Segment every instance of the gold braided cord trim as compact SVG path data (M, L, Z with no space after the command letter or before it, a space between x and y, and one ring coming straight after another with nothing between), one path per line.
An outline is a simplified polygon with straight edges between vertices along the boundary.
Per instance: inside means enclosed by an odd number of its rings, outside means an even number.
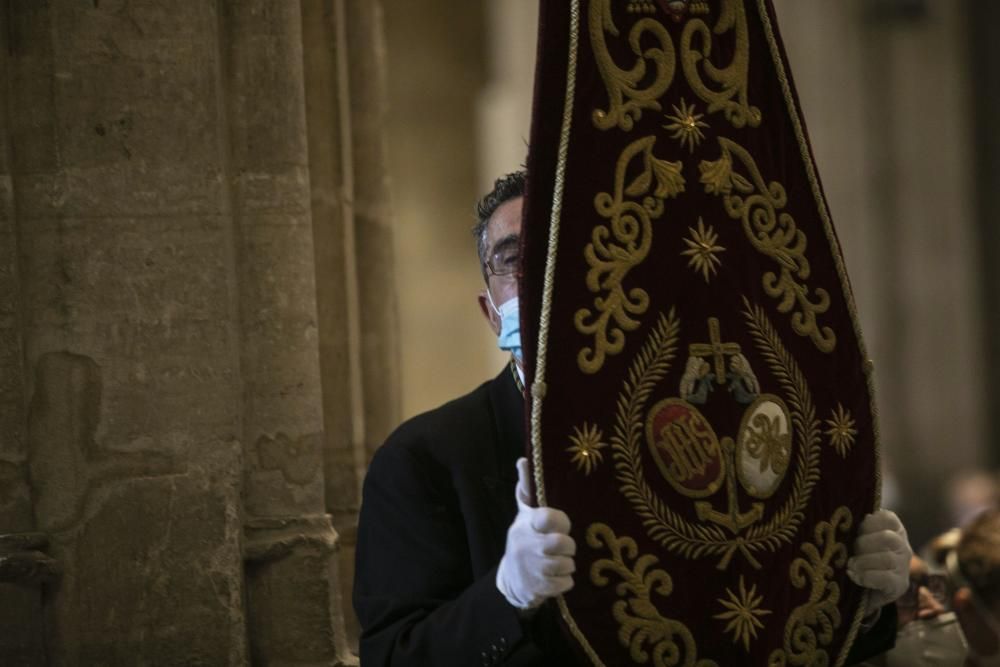
M542 457L541 428L542 404L546 391L545 375L552 302L559 233L565 184L565 172L571 128L575 90L580 11L579 0L573 0L570 9L570 33L567 72L567 81L550 219L545 271L543 281L542 307L540 317L534 381L532 388L531 440L536 496L539 506L546 506Z
M790 80L781 56L765 0L757 0L757 7L786 104L812 191L832 253L862 359L868 358L855 301L847 276L840 246L833 232L831 218L819 184L817 173L811 157L800 117L800 111L792 94ZM872 367L870 363L865 369L866 380L869 396L874 442L876 489L872 511L876 511L881 505L881 453L879 424ZM863 603L856 612L843 648L833 667L842 667L861 625L864 614Z
M565 182L565 171L571 127L575 89L580 16L580 0L571 0L567 76L567 82L552 204L544 280L534 383L532 387L531 437L532 457L537 501L540 506L546 506L542 454L541 431L542 405L546 389L545 379L546 359L559 231ZM595 667L606 667L575 622L562 596L558 597L558 605L568 628Z

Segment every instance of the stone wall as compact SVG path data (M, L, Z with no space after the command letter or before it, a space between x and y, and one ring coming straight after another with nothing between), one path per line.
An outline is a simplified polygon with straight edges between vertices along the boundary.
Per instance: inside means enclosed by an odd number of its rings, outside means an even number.
M373 308L340 309L343 302L366 303L393 278L382 158L368 146L341 151L316 103L367 121L355 137L378 137L378 42L324 42L324 34L378 35L378 3L250 0L15 0L0 5L0 84L5 93L0 110L0 535L0 560L0 594L0 664L343 664L353 661L344 621L349 593L337 531L352 535L360 476L370 451L397 417L395 303L390 297ZM45 581L40 550L54 558L59 577ZM3 567L34 553L34 572ZM352 372L350 358L361 349L360 366Z

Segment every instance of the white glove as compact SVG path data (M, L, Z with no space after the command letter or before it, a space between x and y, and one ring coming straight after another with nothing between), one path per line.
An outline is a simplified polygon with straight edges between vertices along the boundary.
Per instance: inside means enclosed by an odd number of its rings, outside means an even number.
M866 516L859 527L859 532L853 548L853 556L848 560L847 569L848 576L858 585L870 589L865 610L870 614L901 597L909 587L909 566L912 553L906 531L897 515L889 510L883 509Z
M496 579L497 588L512 605L519 609L529 609L540 605L545 599L564 593L573 587L572 574L575 570L574 557L576 549L575 541L569 536L570 520L564 512L547 507L533 508L527 504L529 498L528 485L529 472L527 459L523 457L517 460L518 483L514 492L519 512L508 530L505 552L498 567Z

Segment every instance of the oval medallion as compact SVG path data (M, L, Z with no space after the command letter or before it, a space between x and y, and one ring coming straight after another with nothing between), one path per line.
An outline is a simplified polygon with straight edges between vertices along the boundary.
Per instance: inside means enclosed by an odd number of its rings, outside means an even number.
M755 400L745 411L739 431L736 454L737 473L741 484L747 493L756 498L768 498L775 492L787 471L791 453L792 433L789 411L780 397L765 393Z
M725 465L719 441L711 425L696 407L680 399L668 398L657 403L649 411L646 422L647 443L657 465L663 475L676 491L688 497L706 497L716 492L724 481Z

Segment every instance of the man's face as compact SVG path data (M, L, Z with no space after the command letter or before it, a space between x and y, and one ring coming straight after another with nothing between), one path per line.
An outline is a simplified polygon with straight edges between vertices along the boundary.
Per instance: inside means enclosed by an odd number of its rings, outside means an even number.
M506 250L517 250L520 243L521 220L523 204L523 197L516 197L499 206L488 222L486 229L486 257L489 259ZM487 285L494 304L498 306L517 296L518 287L516 273L501 276L495 275L487 268ZM500 319L496 312L490 307L484 290L480 293L479 302L482 310L495 334L500 334Z

